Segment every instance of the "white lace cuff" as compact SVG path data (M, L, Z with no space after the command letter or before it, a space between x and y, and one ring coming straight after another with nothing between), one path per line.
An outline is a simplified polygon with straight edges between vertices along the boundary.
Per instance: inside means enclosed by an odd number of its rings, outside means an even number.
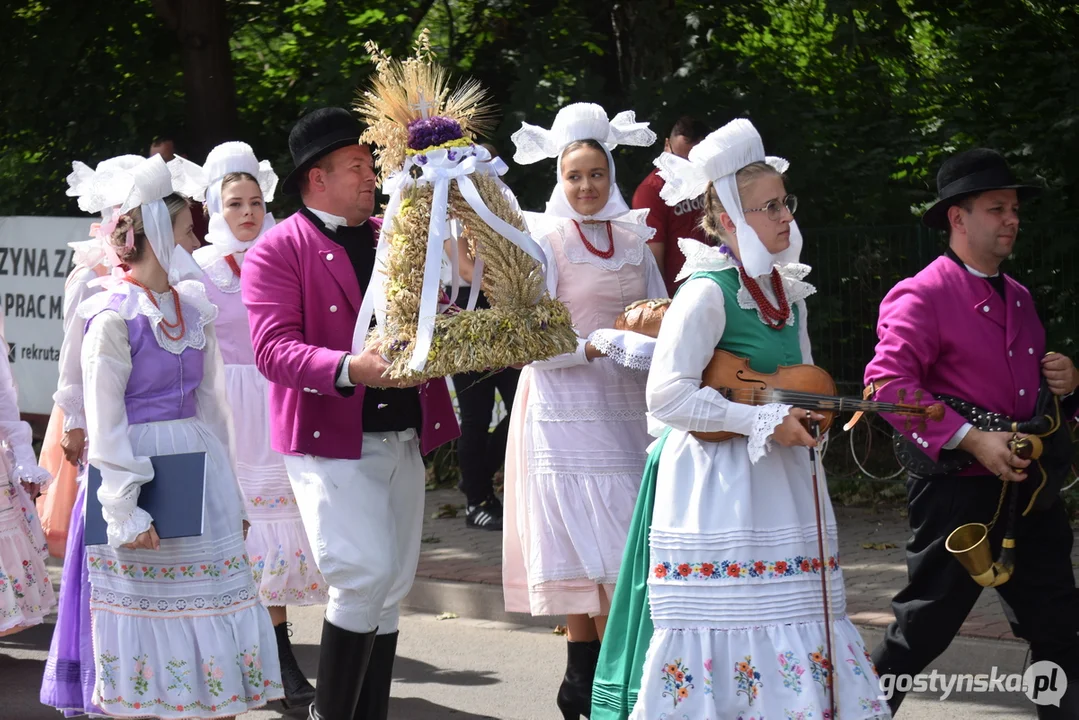
M38 485L40 489L46 488L52 480L51 474L46 470L33 462L29 462L24 464L16 464L13 471L14 477L25 485Z
M53 401L63 412L65 417L63 430L72 429L69 425L69 418L74 417L80 418L82 424L72 426L85 428L85 420L83 412L84 406L84 399L81 385L70 385L56 391L53 395Z
M652 359L656 345L656 339L642 334L624 330L606 329L600 329L593 332L588 339L595 347L604 353L606 357L619 365L628 369L647 372L650 368Z
M142 533L147 531L152 523L152 517L144 510L136 506L130 514L124 518L119 518L117 514L103 508L103 514L107 523L107 536L109 545L117 548L132 542Z
M86 430L86 420L84 412L80 406L80 409L69 412L66 409L64 413L63 430L65 433L74 429Z
M771 438L775 428L781 424L791 409L790 405L772 403L761 406L756 411L752 431L748 440L748 450L751 463L757 463L771 448Z

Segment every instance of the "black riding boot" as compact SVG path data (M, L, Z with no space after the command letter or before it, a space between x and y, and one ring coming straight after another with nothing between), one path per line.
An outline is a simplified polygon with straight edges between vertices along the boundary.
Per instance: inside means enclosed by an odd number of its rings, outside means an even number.
M352 717L355 712L362 684L375 641L375 632L365 633L354 633L338 627L324 619L315 699L309 709L309 720L341 720Z
M387 720L388 716L394 662L399 632L376 636L372 653L364 679L362 689L355 714L352 716L352 720Z

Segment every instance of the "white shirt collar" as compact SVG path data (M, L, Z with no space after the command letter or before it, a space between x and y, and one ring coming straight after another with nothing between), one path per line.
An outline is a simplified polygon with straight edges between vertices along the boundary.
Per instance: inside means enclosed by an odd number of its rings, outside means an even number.
M1000 275L999 271L991 276L984 273L964 263L964 267L966 268L968 272L977 277L983 278L987 278L996 277Z
M309 210L325 224L327 229L334 232L339 226L347 226L347 222L346 218L320 210L308 207Z

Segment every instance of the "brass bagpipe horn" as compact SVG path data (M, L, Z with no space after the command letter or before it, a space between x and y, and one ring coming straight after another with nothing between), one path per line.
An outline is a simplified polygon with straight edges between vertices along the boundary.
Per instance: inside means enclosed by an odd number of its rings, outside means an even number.
M996 513L989 524L971 523L960 526L946 538L946 548L963 566L977 583L984 587L997 587L1007 582L1015 570L1015 533L1018 510L1019 485L1002 479L1003 486ZM1021 438L1014 436L1008 443L1013 454L1020 458L1035 461L1040 460L1044 446L1039 435L1029 435ZM998 561L993 562L991 553L989 533L998 518L1006 496L1010 489L1011 495L1007 519L1007 524ZM1043 430L1039 434L1055 432L1056 427L1042 428L1041 420L1050 421L1044 424L1056 425L1051 417L1045 416L1030 422L1013 424L1013 432Z

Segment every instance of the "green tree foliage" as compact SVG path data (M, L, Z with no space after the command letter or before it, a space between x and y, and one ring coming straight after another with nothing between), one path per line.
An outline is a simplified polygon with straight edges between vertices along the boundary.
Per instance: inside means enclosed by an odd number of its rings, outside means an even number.
M598 101L612 113L631 108L663 137L677 116L694 113L715 128L735 117L750 117L761 131L768 151L791 160L790 186L801 198L799 218L819 292L813 315L824 364L838 365L853 383L872 348L877 301L898 278L917 270L939 251L941 239L917 229L917 214L935 195L935 171L946 154L980 144L1004 151L1021 176L1041 178L1049 191L1023 213L1026 220L1062 222L1062 212L1079 201L1079 5L1048 0L657 0L650 2L533 0L200 0L201 7L222 6L235 98L216 90L221 118L283 174L291 167L286 138L294 119L316 106L350 104L370 72L363 43L370 39L398 54L406 52L419 29L429 26L443 61L461 76L472 75L489 88L503 119L490 138L508 161L512 155L510 136L524 120L547 126L562 105L576 101ZM146 153L152 136L189 125L200 79L183 76L192 56L209 40L174 17L187 0L0 0L6 40L0 51L0 214L76 214L63 189L72 159L95 163L120 152ZM1067 346L1076 317L1069 227L1035 231L1027 224L1014 270L1039 293L1056 346ZM541 209L554 180L554 162L512 168L507 178L526 208ZM617 150L618 180L628 198L660 149ZM210 138L189 136L181 141L197 162ZM273 209L281 217L296 201L281 197Z

